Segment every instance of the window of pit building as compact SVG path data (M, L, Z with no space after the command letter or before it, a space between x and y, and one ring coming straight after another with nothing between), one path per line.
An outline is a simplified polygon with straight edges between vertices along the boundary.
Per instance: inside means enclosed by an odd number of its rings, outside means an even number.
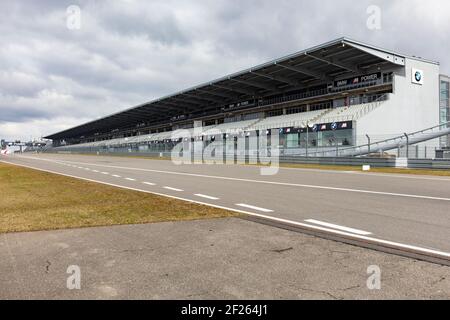
M390 73L384 73L383 76L383 83L391 83L393 80L393 72L388 72Z
M277 109L279 110L271 110L266 112L266 116L269 117L279 116L283 114L283 110L281 109Z
M295 114L305 112L307 111L307 106L305 105L303 105L301 106L289 108L286 110L286 114L288 115L291 114Z

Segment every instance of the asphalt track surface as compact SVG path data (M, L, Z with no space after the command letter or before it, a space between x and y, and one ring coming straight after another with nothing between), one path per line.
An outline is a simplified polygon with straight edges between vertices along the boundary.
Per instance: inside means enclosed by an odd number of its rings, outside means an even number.
M117 157L51 154L31 155L1 156L0 161L107 184L171 197L184 200L225 208L239 212L252 219L282 227L379 250L444 264L450 265L450 178L396 174L359 173L355 172L279 168L277 175L261 176L261 168L254 166L230 165L176 165L170 161Z

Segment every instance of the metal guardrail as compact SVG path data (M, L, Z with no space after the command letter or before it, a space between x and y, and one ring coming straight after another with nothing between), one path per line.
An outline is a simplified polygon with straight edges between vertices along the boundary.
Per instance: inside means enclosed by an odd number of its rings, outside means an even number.
M395 158L388 159L380 158L358 158L352 157L348 158L338 157L327 157L311 158L285 157L280 159L280 163L308 164L327 165L357 166L368 165L375 167L397 167L397 159ZM407 164L407 168L420 169L450 169L450 159L446 160L442 159L408 159Z
M377 158L355 157L310 157L288 156L280 155L277 159L273 159L275 163L286 164L299 164L322 165L349 166L358 166L369 165L373 167L396 167L398 158ZM67 154L90 154L97 155L120 156L146 157L166 159L170 159L172 155L171 152L142 152L128 151L124 150L120 152L110 152L107 150L100 151L84 150L76 151L62 151L54 153ZM450 170L450 159L407 159L407 167L417 169ZM203 158L204 161L223 160L227 159L227 161L233 158L235 163L257 164L261 163L257 156L241 155L234 154L228 155L224 154L221 158ZM190 154L193 161L195 158L193 153ZM202 159L201 155L196 155L198 159Z
M372 152L382 152L392 150L400 147L412 145L431 140L450 134L450 121L439 125L411 133L384 140L358 146L342 148L332 151L316 151L308 154L308 156L316 157L320 156L324 157L337 156L359 156L366 155ZM303 156L307 154L299 154Z

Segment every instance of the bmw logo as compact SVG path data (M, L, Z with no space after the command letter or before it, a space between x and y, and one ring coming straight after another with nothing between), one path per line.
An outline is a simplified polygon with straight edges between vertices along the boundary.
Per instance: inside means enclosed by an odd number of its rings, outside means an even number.
M335 122L331 124L331 128L332 130L336 130L338 128L338 124Z
M419 82L422 80L422 76L421 72L417 71L416 71L415 75L415 79L418 83Z

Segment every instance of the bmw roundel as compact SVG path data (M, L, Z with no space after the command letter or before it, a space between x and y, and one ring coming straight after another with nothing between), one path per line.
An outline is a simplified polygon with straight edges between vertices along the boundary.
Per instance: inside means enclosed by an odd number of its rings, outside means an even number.
M413 68L412 71L412 83L422 85L424 80L424 72L421 70Z
M331 125L331 129L333 130L337 130L338 126L339 125L335 122L334 121Z
M420 71L416 71L415 74L415 79L418 83L419 82L422 80L422 75Z

